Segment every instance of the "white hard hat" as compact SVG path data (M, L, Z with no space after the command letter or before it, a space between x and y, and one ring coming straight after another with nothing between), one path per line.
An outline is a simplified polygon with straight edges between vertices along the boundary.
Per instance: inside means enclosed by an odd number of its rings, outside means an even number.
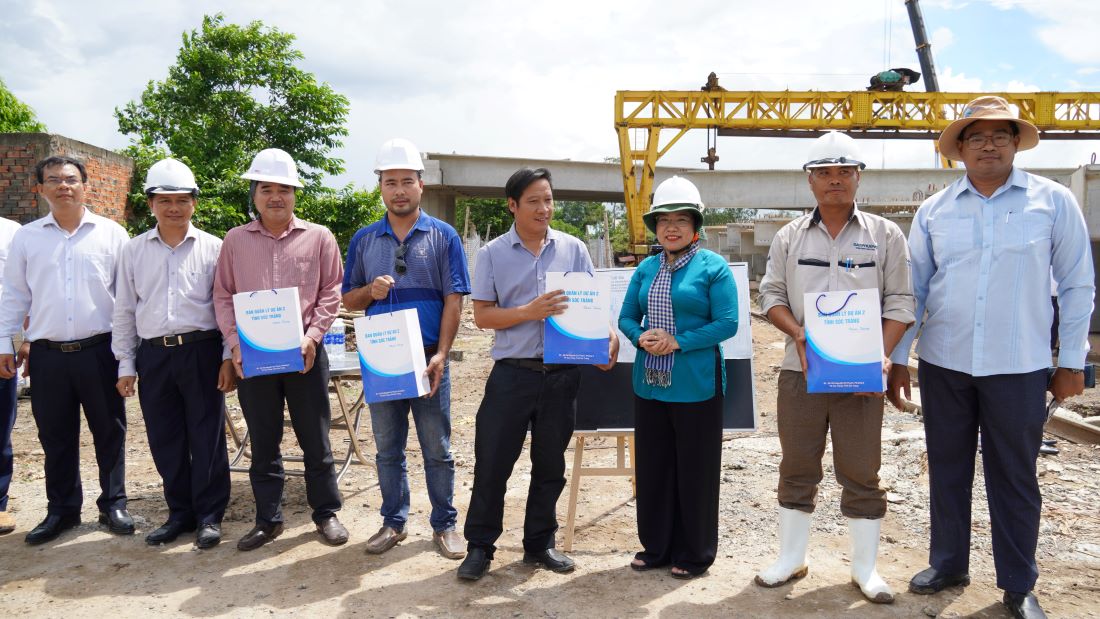
M656 217L662 213L668 213L685 210L691 211L694 217L696 230L702 225L702 212L705 208L697 187L688 179L678 176L674 176L660 183L655 191L650 211L643 215L643 220L648 228L655 233Z
M803 170L821 167L856 166L862 170L867 166L863 161L854 139L846 134L835 131L831 131L816 139L810 149L807 163L803 165Z
M291 156L283 150L275 148L264 149L256 155L246 173L242 174L240 178L261 182L269 182L298 187L304 187L298 177L298 172L295 162Z
M145 194L188 194L197 195L199 191L194 175L187 165L175 159L167 158L154 163L148 170L144 187Z
M382 171L399 169L406 170L424 171L424 166L419 151L411 141L401 138L394 138L384 143L378 153L374 172L379 175Z

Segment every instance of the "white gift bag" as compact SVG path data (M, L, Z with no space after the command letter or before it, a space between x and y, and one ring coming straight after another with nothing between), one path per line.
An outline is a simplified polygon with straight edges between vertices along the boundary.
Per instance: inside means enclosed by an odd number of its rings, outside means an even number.
M609 362L609 327L611 296L609 280L586 272L546 272L546 291L563 290L568 298L568 306L562 314L548 317L544 322L544 362L555 364L605 364Z
M304 336L298 288L291 287L233 294L234 311L244 374L246 378L257 376L300 371L304 369L304 360L301 353L301 343Z
M807 375L807 391L813 393L883 392L885 388L885 378L882 371L883 350L881 320L881 308L878 291L874 289L806 293L804 297L804 323L806 339Z
M355 334L361 370L364 398L367 403L399 399L407 399L423 396L430 391L429 378L424 374L427 366L417 310L413 308L361 317L354 320Z

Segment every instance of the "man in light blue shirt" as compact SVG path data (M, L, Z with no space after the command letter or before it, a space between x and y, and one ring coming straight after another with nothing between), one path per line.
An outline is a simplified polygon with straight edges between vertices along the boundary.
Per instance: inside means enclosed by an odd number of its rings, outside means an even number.
M1060 400L1082 393L1088 326L1093 307L1094 281L1088 234L1081 211L1068 188L1013 167L1014 153L1036 146L1039 137L1035 126L1016 118L1003 98L988 96L970 101L962 117L944 131L939 141L942 154L965 163L967 174L920 206L909 237L917 321L894 350L888 392L895 405L909 388L908 352L918 330L923 327L917 349L929 464L931 525L930 566L910 580L910 591L924 595L969 582L970 516L975 453L980 431L998 587L1004 590L1004 603L1015 617L1045 617L1031 591L1039 574L1035 559L1041 503L1035 465L1046 419L1045 391ZM1057 281L1061 315L1058 366L1050 381L1051 273Z

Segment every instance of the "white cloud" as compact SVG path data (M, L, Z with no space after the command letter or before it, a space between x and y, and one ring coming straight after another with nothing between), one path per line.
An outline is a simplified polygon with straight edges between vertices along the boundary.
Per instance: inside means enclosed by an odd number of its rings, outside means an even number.
M953 31L946 27L935 28L930 37L933 50L938 53L950 48L955 41L955 36Z

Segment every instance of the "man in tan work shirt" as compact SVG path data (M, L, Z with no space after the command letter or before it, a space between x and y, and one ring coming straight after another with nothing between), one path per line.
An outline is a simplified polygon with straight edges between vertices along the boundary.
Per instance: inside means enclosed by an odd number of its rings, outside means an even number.
M880 524L886 510L885 492L879 486L880 440L884 406L883 393L807 393L803 295L807 292L877 289L881 303L884 353L888 356L915 317L906 237L894 222L861 211L854 205L861 169L865 167L851 137L833 131L815 140L807 165L808 181L818 207L783 227L772 241L765 275L760 284L760 304L771 323L786 334L786 350L778 382L777 421L782 451L778 492L780 553L777 561L757 575L755 583L773 588L807 574L806 551L818 484L823 476L821 464L827 432L831 435L837 481L842 485L841 510L849 522L852 543L851 576L866 598L875 603L892 603L893 593L875 570ZM884 374L889 368L889 360L884 358Z

